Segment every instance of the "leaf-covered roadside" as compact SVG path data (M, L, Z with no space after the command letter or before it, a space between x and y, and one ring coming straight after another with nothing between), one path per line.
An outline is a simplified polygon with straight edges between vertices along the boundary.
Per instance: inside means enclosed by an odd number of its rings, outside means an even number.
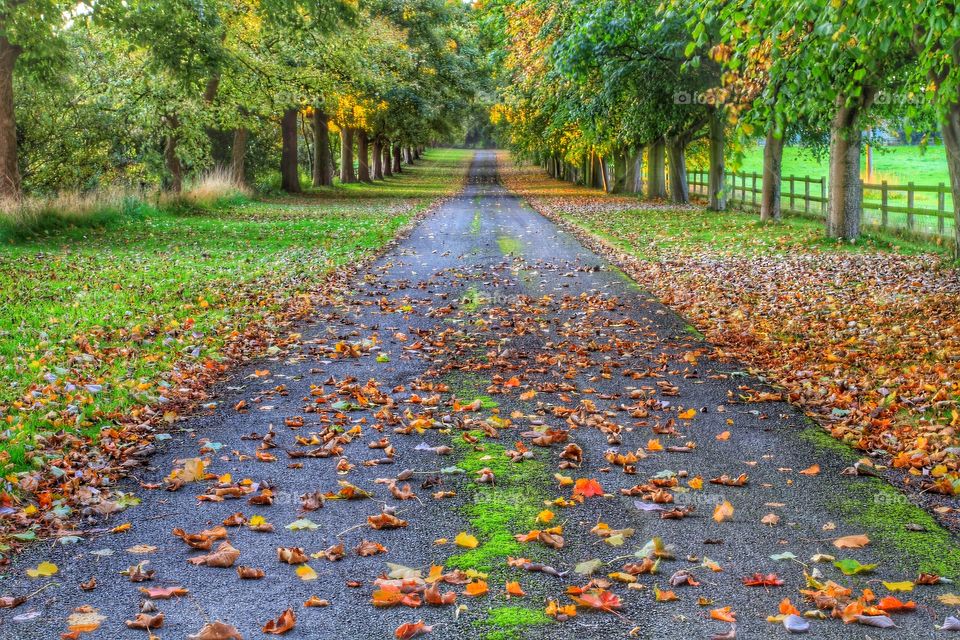
M957 383L960 363L960 276L950 264L936 254L909 255L823 244L808 238L796 224L777 228L743 224L741 239L725 237L722 223L705 223L693 238L679 224L669 233L671 219L681 215L690 218L704 212L647 205L550 180L536 167L514 166L505 155L500 157L501 173L508 187L522 196L541 214L575 229L587 243L609 255L613 253L634 280L691 321L724 356L744 362L783 388L785 397L814 416L835 437L867 452L886 451L891 466L908 472L905 481L929 491L950 495L960 494L957 428L960 423ZM654 242L671 250L650 252Z
M327 190L289 201L247 203L207 214L180 216L154 212L97 229L68 229L51 236L0 247L0 287L4 311L0 321L0 417L4 429L0 449L4 477L0 497L4 529L16 531L13 543L63 528L65 521L82 510L120 510L124 499L111 498L107 487L156 447L155 436L178 421L190 407L205 406L207 387L229 367L256 355L283 353L298 337L289 327L309 312L334 279L347 276L345 266L382 248L414 216L460 187L469 152L436 151L423 163L386 185Z

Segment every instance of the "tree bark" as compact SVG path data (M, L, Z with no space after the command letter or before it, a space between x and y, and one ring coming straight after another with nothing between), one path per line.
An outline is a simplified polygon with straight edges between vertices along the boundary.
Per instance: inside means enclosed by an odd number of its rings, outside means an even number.
M782 220L781 199L782 165L782 157L784 145L784 136L777 137L773 126L771 126L766 135L763 158L763 175L762 182L760 220L765 222L772 221L778 222Z
M21 195L21 179L18 161L18 147L15 114L14 91L13 85L16 62L20 54L20 48L10 43L6 37L0 35L0 199L19 199Z
M838 97L836 113L831 123L830 134L830 151L829 202L827 224L827 233L828 237L854 241L859 237L862 212L863 189L860 174L860 162L862 134L859 128L859 117L872 101L872 92L864 87L862 96L858 102L848 106L843 96Z
M370 175L369 160L369 139L366 131L362 129L356 129L355 136L357 141L358 163L358 181L366 183L372 182Z
M384 140L383 144L382 153L383 172L385 177L392 177L393 173L393 166L391 154L391 144L389 140Z
M299 110L295 108L287 108L283 114L281 124L281 131L282 145L280 165L281 181L281 189L289 193L301 193L298 166L298 134L297 127Z
M178 155L177 150L179 140L177 134L180 124L178 117L174 114L165 118L167 126L169 130L165 138L164 151L164 161L168 172L169 184L169 190L177 195L182 194L183 178L183 167Z
M234 130L233 142L231 150L231 174L234 180L238 185L242 185L246 184L245 163L246 152L249 135L248 129L242 127Z
M710 111L709 130L710 146L709 150L710 158L708 184L709 203L708 208L713 211L725 211L727 204L725 177L725 129L722 109L714 108Z
M341 129L341 152L340 175L340 182L343 184L349 184L357 182L357 178L354 169L353 144L354 132L351 127L343 126Z
M384 179L382 151L382 140L379 136L373 137L371 153L373 162L372 173L373 180L380 180Z
M642 175L643 167L643 147L635 149L626 149L625 154L626 171L625 178L624 191L628 193L639 194L643 192L643 179Z
M647 183L647 198L663 200L667 197L666 189L665 170L665 141L661 138L652 143L648 149L648 159L647 170L648 174Z
M614 155L614 171L613 180L611 186L611 192L616 194L623 193L626 189L628 169L628 151L625 149L618 149Z
M689 204L689 192L685 161L686 141L683 136L668 136L666 143L666 147L669 164L670 186L670 197L672 202L679 204Z
M394 143L393 148L393 172L398 174L402 172L402 165L403 161L402 156L402 146L398 143Z
M954 251L955 257L960 255L960 102L954 102L950 107L947 120L942 124L942 132L951 184L955 226Z
M410 165L414 165L414 160L412 148L408 146L405 149L405 154L406 164Z
M333 186L333 160L330 146L329 131L329 117L322 109L314 109L313 117L314 147L313 187Z

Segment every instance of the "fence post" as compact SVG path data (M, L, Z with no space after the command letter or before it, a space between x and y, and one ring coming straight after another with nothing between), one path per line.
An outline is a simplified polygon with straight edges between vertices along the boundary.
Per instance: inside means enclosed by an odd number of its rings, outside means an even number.
M886 180L881 181L881 227L885 229L888 225L888 185Z
M821 192L820 196L821 200L821 213L824 218L827 215L828 201L826 179L826 177L820 177L820 184Z
M907 219L907 228L913 231L914 225L914 217L913 213L914 201L914 183L909 181L907 188L908 206Z
M942 236L945 232L945 219L944 215L946 210L945 203L945 198L946 192L945 183L939 183L938 200L938 233Z
M795 210L795 202L794 198L795 194L795 181L794 176L790 175L789 178L790 190L789 194L790 198L790 210L793 211Z
M810 185L811 179L809 175L806 175L804 181L804 210L805 214L809 214L810 206Z
M752 188L751 186L752 194L752 199L751 197L753 207L756 208L757 202L757 177L758 177L756 172L752 172L751 176L752 178Z

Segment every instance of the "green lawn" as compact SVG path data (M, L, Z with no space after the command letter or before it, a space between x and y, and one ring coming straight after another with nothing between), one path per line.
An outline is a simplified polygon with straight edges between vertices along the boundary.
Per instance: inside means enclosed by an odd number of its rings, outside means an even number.
M911 182L918 186L936 186L942 184L949 188L950 181L943 146L930 146L924 149L916 146L873 147L874 170L869 180L866 175L866 153L861 159L863 179L870 184L907 185ZM829 176L828 157L815 157L809 150L790 146L784 150L782 174L788 176L819 178ZM912 231L932 236L942 235L947 238L953 237L953 220L949 217L940 222L935 215L915 215L912 221ZM740 173L762 173L764 151L758 145L746 150L739 165L731 161L730 170ZM879 190L867 189L865 195L864 222L869 225L880 226L883 220L879 210L881 199ZM914 198L914 207L934 211L938 210L938 195L934 193L916 192ZM890 228L908 228L911 224L903 212L889 212L887 221ZM889 191L888 204L894 207L908 207L908 199L905 191ZM796 183L796 208L802 208L803 183ZM952 197L949 193L945 196L944 207L947 213L952 212ZM788 182L784 181L782 188L785 206L788 200ZM819 185L810 185L811 196L821 196ZM819 214L820 203L811 203L811 211Z
M911 254L946 250L925 243L915 242L879 232L867 233L854 245L832 241L824 237L824 227L821 221L800 216L786 216L781 224L762 224L755 214L735 211L717 213L699 209L640 208L626 210L615 215L599 210L585 210L563 214L571 221L586 228L622 249L640 258L652 260L703 254L715 257L732 256L749 256L816 251L870 252L890 251Z
M919 185L935 185L942 183L949 185L949 176L943 146L930 146L925 149L915 146L898 146L874 147L873 157L874 163L874 175L870 182L886 180L890 183L905 184L911 181ZM827 156L816 158L807 150L795 147L787 147L784 151L782 175L808 176L813 177L828 176L829 168ZM742 163L736 171L761 173L763 164L763 149L756 146L745 151ZM866 157L864 153L861 165L865 173Z
M210 212L179 215L145 207L94 226L62 228L24 239L4 238L0 246L0 417L6 430L0 433L0 468L7 472L43 466L45 456L56 454L36 446L36 435L64 429L95 438L114 417L146 404L155 404L168 385L176 385L171 373L178 364L220 360L230 337L286 309L297 294L316 287L331 270L362 257L389 241L401 226L439 197L451 194L459 188L471 151L431 150L421 164L377 185L348 185L310 191L302 196L233 203Z

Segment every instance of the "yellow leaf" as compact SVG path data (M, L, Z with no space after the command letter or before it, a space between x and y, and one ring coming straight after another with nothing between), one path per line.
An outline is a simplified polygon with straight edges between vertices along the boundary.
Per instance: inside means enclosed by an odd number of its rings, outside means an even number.
M952 593L938 595L938 600L942 603L949 606L960 606L960 596Z
M574 482L573 478L568 476L564 476L558 473L554 475L555 480L558 482L560 487L573 486Z
M657 438L648 440L647 449L649 451L655 452L656 451L662 451L664 448Z
M679 414L678 413L678 418L686 420L692 420L696 414L696 409L691 408Z
M692 478L688 481L688 486L692 489L698 490L702 489L703 485L703 480L701 476L697 476Z
M49 577L55 575L59 570L56 564L48 562L41 562L36 569L27 569L26 573L30 578L45 577Z
M536 521L539 523L548 523L554 519L555 515L551 510L545 509L540 512L537 516Z
M296 573L298 577L305 581L310 581L318 579L318 575L314 569L308 565L304 564L296 568Z
M732 519L734 511L734 508L729 501L725 500L724 502L716 506L713 515L714 520L719 523Z
M117 534L118 533L122 533L130 530L132 527L131 523L127 522L129 523L124 523L115 527L111 529L111 533Z
M479 543L477 538L465 532L460 532L455 538L454 542L458 546L469 549L473 549L477 547Z
M908 592L913 590L915 583L911 581L892 582L888 582L884 581L883 584L889 591L894 592Z

